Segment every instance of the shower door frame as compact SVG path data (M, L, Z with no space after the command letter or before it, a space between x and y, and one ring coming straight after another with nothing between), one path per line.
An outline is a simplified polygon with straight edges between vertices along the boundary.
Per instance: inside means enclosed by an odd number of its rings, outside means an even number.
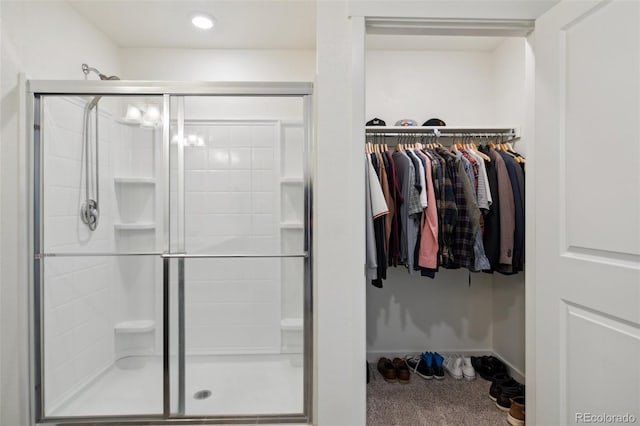
M107 425L212 424L240 424L299 423L308 424L312 422L313 380L312 223L312 167L311 155L313 147L312 116L312 102L313 84L304 82L177 82L165 81L29 80L27 84L26 106L28 175L29 231L29 354L30 412L34 424L46 423L55 425L98 423ZM42 291L44 258L62 255L43 253L43 212L42 139L41 126L43 115L42 96L99 96L163 96L162 160L164 237L162 252L102 253L70 253L62 256L157 256L162 259L163 365L163 413L156 415L129 415L46 417L44 411L44 378L43 371L44 323ZM303 151L304 207L303 224L303 251L299 253L257 254L190 254L171 251L169 237L170 213L170 138L171 98L183 96L238 97L300 97L303 101L304 146ZM303 412L294 414L219 416L193 416L184 414L185 336L184 311L184 261L191 258L302 258L304 262L303 273L303 363ZM170 334L170 259L178 259L178 337ZM177 392L179 414L171 413L172 387L170 376L170 339L177 339L179 359ZM184 125L184 116L178 118L178 125Z

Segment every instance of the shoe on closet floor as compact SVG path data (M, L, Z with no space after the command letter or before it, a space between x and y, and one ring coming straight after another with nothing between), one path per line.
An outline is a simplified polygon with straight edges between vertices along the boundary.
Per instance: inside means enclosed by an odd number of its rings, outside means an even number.
M428 352L425 360L425 354L423 354L423 358L427 363L429 358L431 359L431 366L433 370L433 377L438 380L444 380L444 371L443 364L444 358L440 354L436 352L432 353Z
M463 379L463 374L462 363L463 361L460 355L453 354L447 357L443 362L443 367L450 376L457 380Z
M377 368L380 373L386 382L391 383L395 383L397 378L396 374L396 370L392 362L386 357L381 357L377 364Z
M496 404L497 408L503 411L509 411L511 407L511 399L516 397L525 395L525 385L516 382L516 384L509 386L501 386L500 391L497 397Z
M519 383L513 379L509 374L505 373L499 373L494 376L492 382L489 392L489 397L492 401L496 402L497 398L501 391L501 386L513 386Z
M525 396L518 396L511 399L511 405L507 419L508 423L513 426L525 426Z
M395 368L396 374L397 379L399 383L404 384L408 384L410 380L410 371L407 365L404 360L396 357L392 362Z
M473 366L472 365L470 357L462 356L462 372L465 379L470 380L475 380L476 376L475 370Z
M417 375L425 379L429 380L433 378L433 370L425 361L421 356L413 357L415 356L406 356L405 361L410 370Z
M475 370L483 379L491 381L493 376L500 373L506 373L507 369L506 365L500 360L493 356L483 356L481 357L471 357L471 363Z

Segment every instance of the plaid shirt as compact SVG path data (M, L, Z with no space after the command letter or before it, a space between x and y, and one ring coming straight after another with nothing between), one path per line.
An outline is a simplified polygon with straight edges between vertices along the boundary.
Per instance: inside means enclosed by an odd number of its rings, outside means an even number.
M473 241L473 267L468 268L474 271L489 270L491 266L485 254L482 238L479 225L481 221L482 216L477 203L477 194L473 189L473 181L475 185L476 192L478 185L478 167L476 161L464 152L456 153L463 163L466 172L472 187L468 188L466 196L468 201L467 209L469 213L471 226L475 231Z
M473 270L475 265L473 259L473 244L477 227L477 215L479 211L476 204L475 212L473 206L476 202L473 198L473 192L472 185L467 174L462 159L458 158L454 162L456 170L454 187L456 202L458 209L458 219L455 227L452 248L455 258L455 265L459 267L464 267ZM476 217L476 225L474 230L473 218Z
M459 209L457 203L455 188L456 183L457 167L456 162L460 162L457 158L447 151L443 149L437 149L436 153L440 156L443 176L443 187L440 196L439 212L441 225L441 265L446 268L456 268L456 258L453 248L454 233L458 220Z

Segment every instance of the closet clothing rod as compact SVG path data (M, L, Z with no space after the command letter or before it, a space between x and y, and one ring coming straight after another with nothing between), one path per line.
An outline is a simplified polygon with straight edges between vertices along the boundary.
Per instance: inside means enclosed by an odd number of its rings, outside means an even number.
M458 137L462 135L470 136L471 134L484 136L490 134L497 136L519 136L519 129L516 127L455 127L433 126L365 126L366 134L416 134L445 137L450 136Z

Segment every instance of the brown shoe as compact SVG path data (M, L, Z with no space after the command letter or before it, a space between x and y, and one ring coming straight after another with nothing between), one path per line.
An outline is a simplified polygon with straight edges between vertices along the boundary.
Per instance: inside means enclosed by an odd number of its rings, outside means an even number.
M384 357L379 359L377 366L378 370L383 377L386 382L392 383L396 382L396 371L394 366L391 361L387 358Z
M408 384L410 379L410 371L407 365L403 359L397 358L393 358L393 364L395 368L396 376L398 380L401 384Z
M509 412L507 419L508 423L513 426L525 426L525 396L518 396L511 399L511 404Z

